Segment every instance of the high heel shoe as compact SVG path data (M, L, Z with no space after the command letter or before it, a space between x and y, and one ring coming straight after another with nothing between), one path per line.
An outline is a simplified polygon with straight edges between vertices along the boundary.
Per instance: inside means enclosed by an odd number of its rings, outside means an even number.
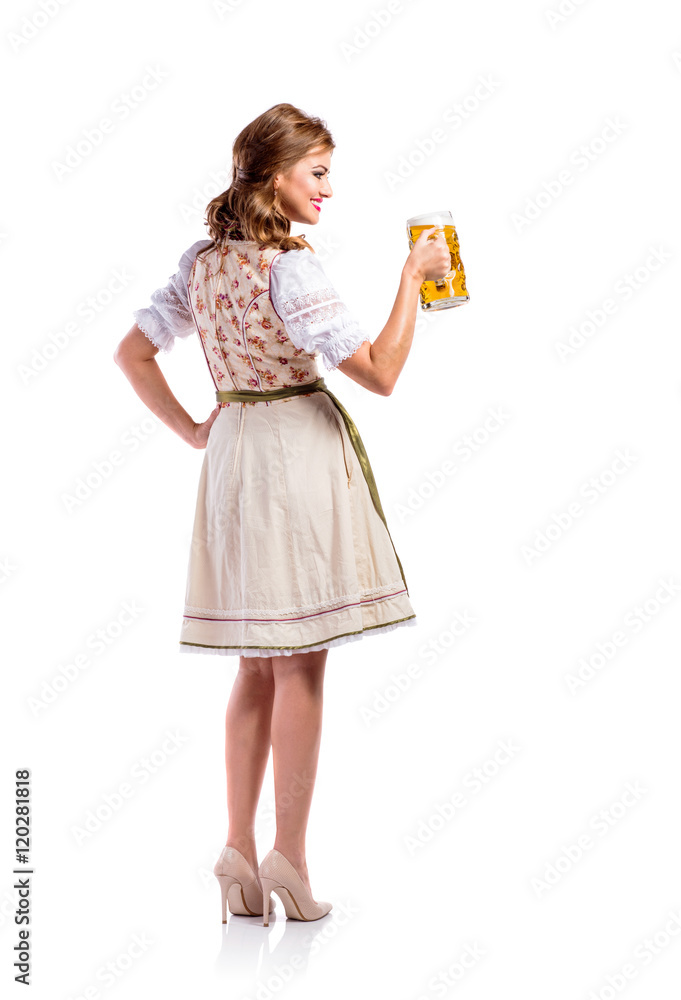
M220 884L222 908L222 923L226 923L227 903L232 914L254 916L263 914L263 898L262 889L254 871L240 852L232 847L225 846L213 870ZM274 909L274 902L270 899L270 910Z
M307 921L316 920L326 915L332 908L332 904L327 902L315 902L292 864L278 851L273 849L267 855L259 867L259 876L262 887L262 902L263 926L269 926L269 905L271 892L275 891L283 903L287 917Z

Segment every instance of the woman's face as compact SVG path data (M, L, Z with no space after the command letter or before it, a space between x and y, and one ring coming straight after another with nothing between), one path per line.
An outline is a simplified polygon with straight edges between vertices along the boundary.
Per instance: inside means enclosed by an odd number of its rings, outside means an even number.
M318 224L323 200L332 196L332 190L328 180L332 150L324 150L320 147L312 151L293 166L287 174L280 173L275 176L274 181L278 207L291 222L309 224Z

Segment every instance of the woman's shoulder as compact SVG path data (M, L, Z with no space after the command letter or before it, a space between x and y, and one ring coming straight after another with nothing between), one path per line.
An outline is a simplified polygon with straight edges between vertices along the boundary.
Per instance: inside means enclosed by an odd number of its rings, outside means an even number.
M318 257L310 248L305 247L284 251L279 251L272 261L271 271L274 279L284 282L301 282L307 285L311 283L315 285L328 283L324 270Z
M207 247L215 241L205 238L194 242L182 255L181 259L188 258L194 259L197 253L198 253L203 249Z
M207 239L203 239L194 242L181 256L178 265L178 269L186 283L194 261L198 253L209 246L214 241Z

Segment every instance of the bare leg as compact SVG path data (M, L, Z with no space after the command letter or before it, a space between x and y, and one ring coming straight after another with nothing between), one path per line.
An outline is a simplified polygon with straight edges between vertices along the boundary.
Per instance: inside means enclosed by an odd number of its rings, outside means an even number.
M310 892L310 888L305 855L305 836L316 775L321 736L324 674L328 649L285 656L273 656L274 696L271 725L277 827L274 848L284 855L296 869Z
M271 657L242 657L232 689L226 713L226 727L225 750L229 828L226 845L238 849L257 874L258 866L255 838L255 825L256 811L266 769L271 744L270 731L272 708L275 690Z

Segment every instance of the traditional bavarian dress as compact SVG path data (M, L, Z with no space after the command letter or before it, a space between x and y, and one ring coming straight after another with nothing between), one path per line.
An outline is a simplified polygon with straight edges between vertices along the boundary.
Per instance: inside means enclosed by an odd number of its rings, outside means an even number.
M210 431L200 476L179 644L181 652L250 656L286 655L332 647L416 623L404 573L392 541L364 445L348 413L324 383L315 360L319 353L330 371L368 340L331 285L316 255L306 248L284 252L244 240L230 240L202 255L211 241L201 239L185 252L167 285L153 293L150 306L133 312L138 326L161 351L171 350L175 339L197 331L221 407Z

